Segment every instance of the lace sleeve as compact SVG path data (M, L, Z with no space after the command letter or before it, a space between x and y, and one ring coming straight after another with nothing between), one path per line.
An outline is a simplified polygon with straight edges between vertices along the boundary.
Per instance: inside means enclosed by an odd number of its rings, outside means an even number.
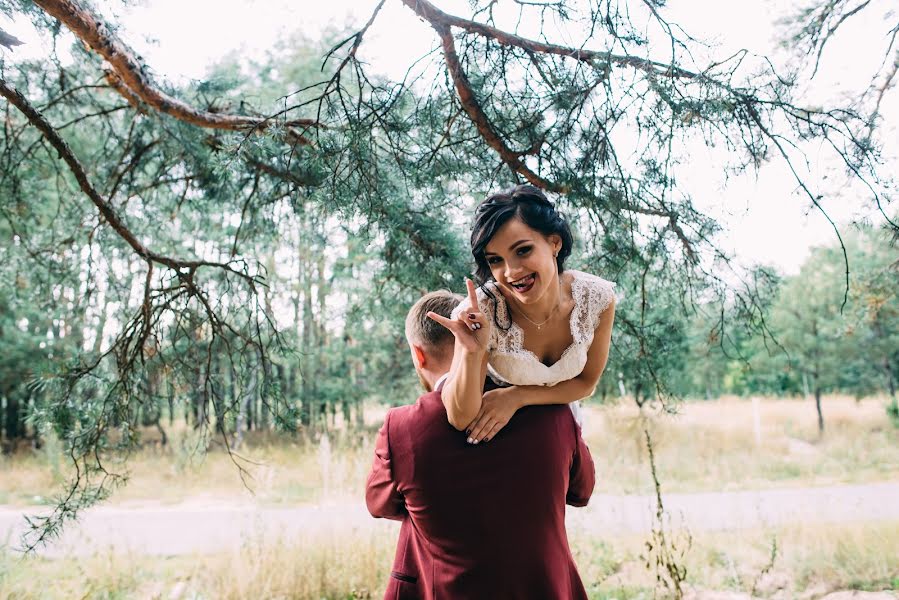
M615 283L596 276L584 273L577 273L576 286L572 286L576 303L579 307L576 332L585 339L592 339L593 333L600 323L600 315L614 302L618 302L618 296L615 291Z
M601 315L610 305L618 303L619 297L615 289L616 283L601 278L597 277L591 288L591 304L592 326L594 330L598 327Z

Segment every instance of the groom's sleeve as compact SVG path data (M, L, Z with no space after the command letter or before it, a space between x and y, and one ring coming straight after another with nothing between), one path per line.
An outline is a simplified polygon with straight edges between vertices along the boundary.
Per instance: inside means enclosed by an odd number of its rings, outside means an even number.
M388 411L384 424L380 430L376 441L374 461L366 485L366 502L369 512L375 517L402 520L407 513L403 495L398 491L396 482L393 477L389 438L389 434L391 411Z
M566 500L567 504L579 507L586 506L593 492L595 485L595 469L592 456L584 440L579 426L575 423L576 448L570 469L569 484Z

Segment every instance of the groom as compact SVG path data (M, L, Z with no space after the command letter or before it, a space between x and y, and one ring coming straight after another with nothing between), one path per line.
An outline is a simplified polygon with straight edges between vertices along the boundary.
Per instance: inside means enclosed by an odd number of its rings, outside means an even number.
M495 439L480 445L467 444L465 436L450 425L439 393L453 360L454 335L425 315L430 311L447 317L462 298L441 290L425 295L411 308L406 321L406 335L415 369L427 392L414 404L391 409L378 435L373 466L366 487L366 503L372 516L402 521L397 551L385 598L514 599L587 599L569 549L564 520L566 505L586 506L594 486L594 464L569 407L562 405L533 406L521 409Z

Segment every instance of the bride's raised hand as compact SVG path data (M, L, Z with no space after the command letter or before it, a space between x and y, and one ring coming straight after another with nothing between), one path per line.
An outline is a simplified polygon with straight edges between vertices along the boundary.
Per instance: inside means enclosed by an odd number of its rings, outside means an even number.
M477 353L486 351L491 331L491 324L488 318L480 309L477 299L474 282L466 278L466 282L468 293L469 305L468 309L464 310L454 319L449 319L432 312L428 312L427 316L447 328L455 337L457 342L468 352Z

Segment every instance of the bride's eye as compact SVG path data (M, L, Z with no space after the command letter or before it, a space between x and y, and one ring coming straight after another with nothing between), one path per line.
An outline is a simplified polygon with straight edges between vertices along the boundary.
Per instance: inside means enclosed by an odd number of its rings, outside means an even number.
M524 247L519 248L518 253L519 256L523 256L531 251L532 247L528 246Z
M491 257L487 257L487 264L490 265L498 264L501 260L501 258L497 256L489 256Z

